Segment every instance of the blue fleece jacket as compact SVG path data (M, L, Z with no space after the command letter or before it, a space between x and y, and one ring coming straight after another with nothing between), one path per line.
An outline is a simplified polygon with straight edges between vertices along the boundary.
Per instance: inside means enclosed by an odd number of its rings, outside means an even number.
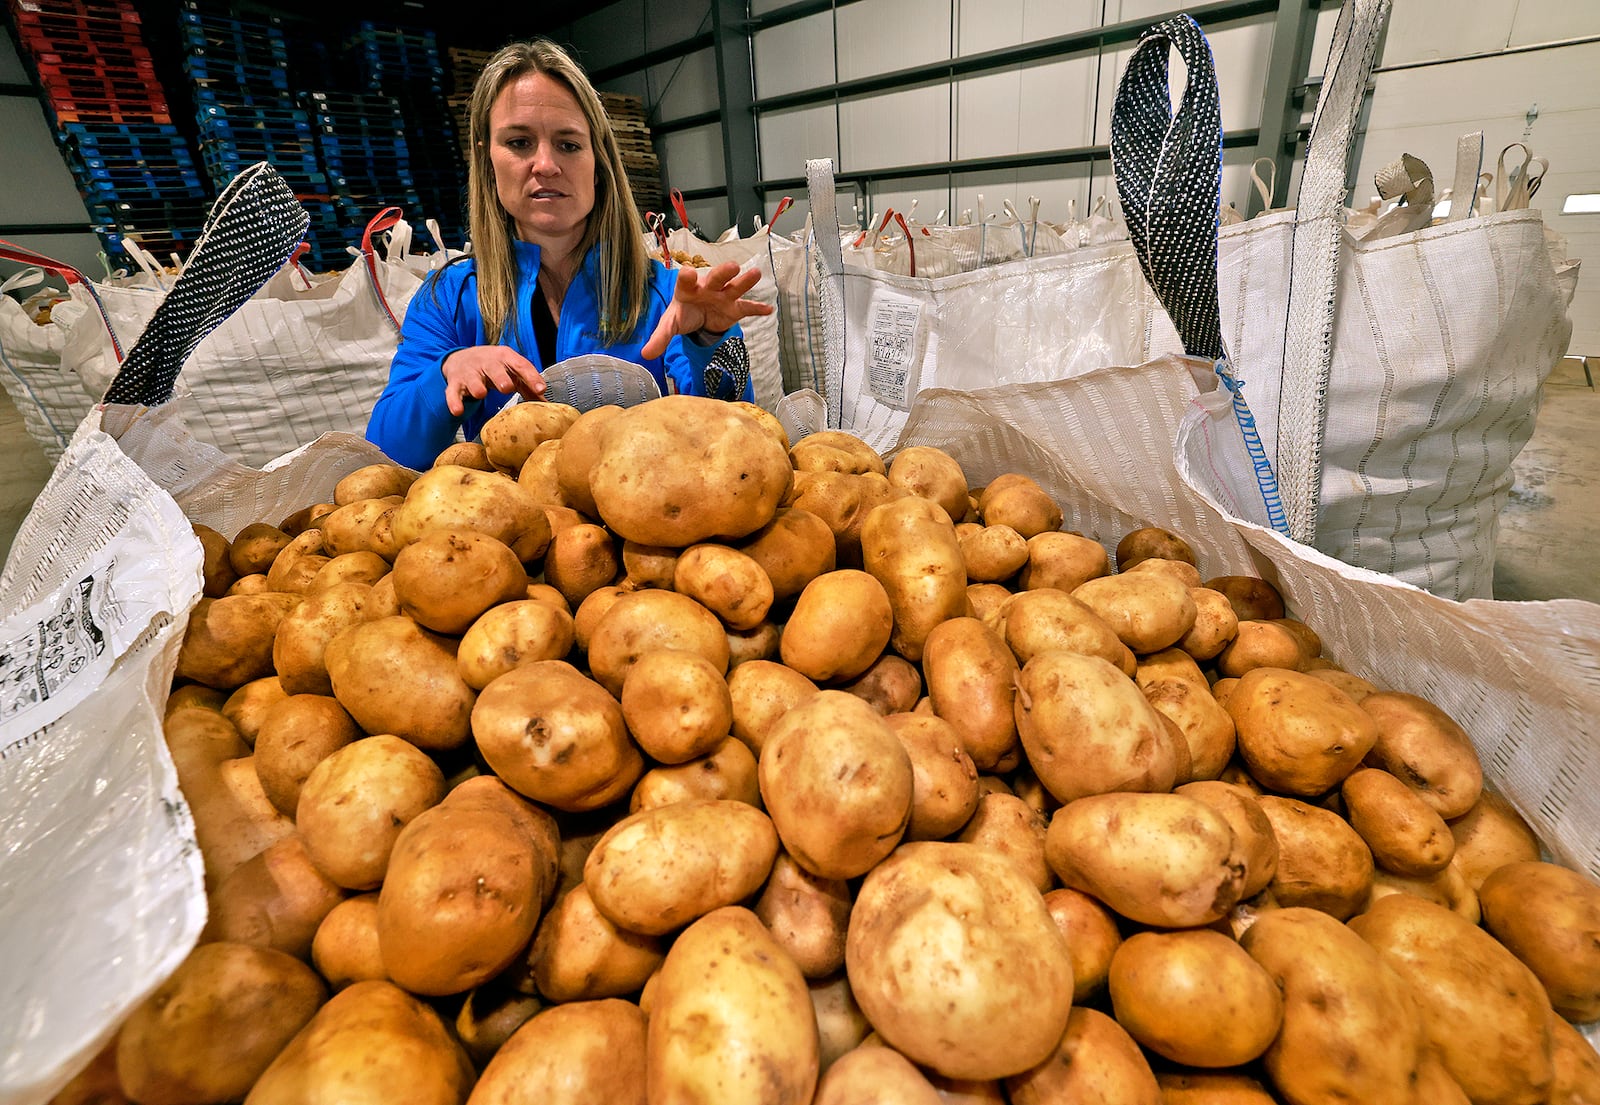
M483 401L468 401L465 418L452 417L445 402L442 363L453 351L488 343L479 309L474 260L452 263L430 275L409 303L387 385L372 410L365 436L399 464L424 469L455 439L459 428L469 442L477 437L484 423L511 398L492 391ZM647 360L640 352L671 301L677 273L653 259L647 306L634 337L610 346L599 335L599 247L588 253L563 298L557 333L556 360L598 352L643 365L665 392L705 395L704 370L719 346L702 346L681 336L673 338L664 356ZM500 342L513 348L542 369L531 313L539 265L540 247L520 241L514 243L517 272L514 318ZM737 325L726 336L743 336ZM742 399L754 398L749 383Z

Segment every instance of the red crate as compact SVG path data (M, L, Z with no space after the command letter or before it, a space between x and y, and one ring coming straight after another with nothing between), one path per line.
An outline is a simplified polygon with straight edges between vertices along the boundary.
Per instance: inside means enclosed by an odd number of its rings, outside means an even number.
M134 104L121 100L93 100L81 99L66 101L50 99L48 107L58 123L160 124L171 125L172 118L165 102L156 103Z

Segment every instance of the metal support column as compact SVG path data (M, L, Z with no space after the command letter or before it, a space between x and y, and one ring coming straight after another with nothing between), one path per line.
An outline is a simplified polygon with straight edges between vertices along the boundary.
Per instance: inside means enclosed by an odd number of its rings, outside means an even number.
M1320 4L1318 0L1280 0L1275 21L1264 90L1256 157L1270 158L1276 166L1276 191L1272 204L1279 207L1288 201L1287 190L1293 165L1303 109L1303 96L1298 93L1305 82ZM1263 210L1262 200L1252 187L1247 200L1246 215L1253 216Z
M722 107L722 131L729 225L741 227L741 233L749 233L751 217L762 213L764 197L757 184L760 177L755 116L752 64L752 45L746 0L710 0L719 94Z

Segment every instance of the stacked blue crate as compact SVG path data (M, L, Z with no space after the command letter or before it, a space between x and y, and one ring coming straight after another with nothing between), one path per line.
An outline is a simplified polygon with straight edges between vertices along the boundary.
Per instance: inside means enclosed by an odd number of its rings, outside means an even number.
M358 235L370 219L386 206L398 206L413 219L421 204L414 183L408 134L398 105L392 98L367 94L331 92L310 92L301 94L301 102L313 120L323 166L328 173L341 223Z
M359 89L393 98L399 108L410 156L411 175L420 206L406 214L415 223L424 218L437 219L449 246L459 249L465 237L465 171L456 130L444 91L445 69L435 33L363 21L345 40L345 57Z

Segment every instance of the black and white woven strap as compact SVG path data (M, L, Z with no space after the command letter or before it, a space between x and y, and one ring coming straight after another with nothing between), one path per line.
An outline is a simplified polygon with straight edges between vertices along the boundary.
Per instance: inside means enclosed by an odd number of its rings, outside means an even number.
M705 393L709 397L732 401L742 399L750 379L751 366L747 347L742 337L734 336L724 340L716 350L704 371L703 378Z
M171 399L179 373L197 345L254 294L287 261L309 226L309 217L280 175L267 162L260 162L237 175L213 205L202 234L181 275L161 303L104 396L105 403L160 405Z
M1147 280L1172 319L1188 354L1215 360L1223 356L1217 286L1217 217L1220 200L1221 136L1220 104L1212 55L1204 35L1191 16L1178 15L1144 32L1116 91L1111 122L1110 145L1114 173L1131 238ZM1186 68L1186 88L1176 115L1172 111L1168 77L1169 47L1176 48Z

